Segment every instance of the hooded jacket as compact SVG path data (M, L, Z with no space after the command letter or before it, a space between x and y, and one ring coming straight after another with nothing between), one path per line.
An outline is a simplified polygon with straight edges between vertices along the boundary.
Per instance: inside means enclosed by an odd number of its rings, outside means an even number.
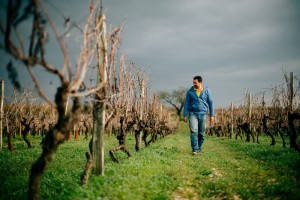
M202 87L204 87L199 97L197 95L195 90L193 85L187 92L184 107L184 117L187 117L190 112L198 114L207 114L209 110L210 117L214 117L214 106L212 96L210 91L208 87L204 86Z

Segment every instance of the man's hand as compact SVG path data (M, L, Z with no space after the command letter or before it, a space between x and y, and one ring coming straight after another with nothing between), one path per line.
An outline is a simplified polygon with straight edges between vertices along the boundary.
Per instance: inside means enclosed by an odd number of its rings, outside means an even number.
M184 117L184 122L187 122L187 117Z
M214 121L214 117L210 117L210 125L212 125Z

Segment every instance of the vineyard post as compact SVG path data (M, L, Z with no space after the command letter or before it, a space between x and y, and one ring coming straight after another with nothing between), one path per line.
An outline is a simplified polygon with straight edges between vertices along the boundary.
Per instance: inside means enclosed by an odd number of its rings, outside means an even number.
M264 91L262 98L262 111L260 115L261 120L264 118L266 110L265 96L265 92ZM262 130L264 130L263 125L261 126L260 127L259 133L265 132ZM259 135L257 132L257 143L259 143L258 139Z
M22 133L23 127L20 121L19 123L19 137L21 138L22 137Z
M3 116L4 112L3 114L3 109L4 93L4 80L1 80L0 83L0 102L1 100L0 109L0 150L2 150L3 142Z
M65 114L66 116L67 112L69 101L69 97L68 97L66 103L65 110Z
M224 111L222 107L221 112L221 126L223 126L224 118Z
M107 54L106 31L106 21L105 16L102 14L97 17L96 21L97 33L98 37L97 41L98 57L98 77L97 81L104 85L95 95L95 98L93 116L94 120L93 143L93 154L94 166L95 170L94 171L96 175L100 175L104 176L104 143L105 121L105 106L106 86L107 76L106 72L107 58Z
M250 131L251 129L251 121L252 109L251 94L250 92L248 95L248 113L249 127Z
M289 99L290 97L289 102L289 108L291 113L293 110L293 99L294 93L293 86L294 88L293 78L294 74L293 76L293 72L290 72L290 95Z
M232 138L233 132L233 102L231 102L231 129L230 140Z
M141 90L140 97L140 106L139 119L140 121L144 120L143 117L144 113L144 109L145 93L145 81L143 80L141 81L140 90ZM142 134L140 134L139 136L138 143L139 148L141 145L142 138Z
M290 93L289 98L289 113L292 113L293 109L293 85L294 85L293 82L293 72L290 72L290 85L289 83L290 89L289 87L290 92L289 95ZM293 139L294 135L292 133L288 135L290 135L290 145L293 149L294 147Z
M160 104L160 109L159 120L163 120L163 106L164 105Z

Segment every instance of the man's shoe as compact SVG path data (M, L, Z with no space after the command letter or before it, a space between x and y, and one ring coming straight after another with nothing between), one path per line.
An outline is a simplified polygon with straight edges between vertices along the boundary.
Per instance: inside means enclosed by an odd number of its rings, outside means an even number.
M194 151L193 150L192 155L195 155L199 152Z

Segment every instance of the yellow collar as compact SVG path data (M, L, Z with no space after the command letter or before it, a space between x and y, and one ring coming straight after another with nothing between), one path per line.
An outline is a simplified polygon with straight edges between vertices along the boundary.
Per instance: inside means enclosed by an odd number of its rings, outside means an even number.
M196 89L194 86L194 90L197 91L201 92L204 88L202 85L199 89Z
M197 90L194 86L194 89L198 97L202 94L201 93L203 90L204 89L203 86L201 87L198 89Z

